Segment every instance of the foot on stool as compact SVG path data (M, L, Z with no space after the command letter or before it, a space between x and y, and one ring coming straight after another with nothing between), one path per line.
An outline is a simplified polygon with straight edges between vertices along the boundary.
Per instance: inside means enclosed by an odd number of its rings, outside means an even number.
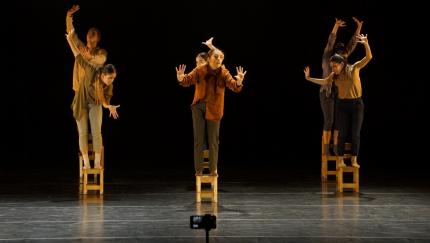
M88 155L88 153L82 153L83 160L84 164L83 169L91 169L90 161Z
M353 167L360 168L359 164L357 162L357 156L352 156L351 160L351 164Z
M91 167L89 163L84 163L83 169L91 169Z
M209 174L212 176L218 176L217 171L218 170L215 170Z
M98 164L96 161L94 168L97 169L102 169L101 164L100 166L100 161Z

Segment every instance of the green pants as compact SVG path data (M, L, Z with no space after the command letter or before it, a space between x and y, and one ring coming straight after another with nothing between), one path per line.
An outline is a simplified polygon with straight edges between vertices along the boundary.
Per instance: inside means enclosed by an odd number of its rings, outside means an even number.
M219 135L220 121L211 121L205 119L206 105L205 103L199 103L191 106L192 112L193 125L194 141L194 160L195 168L196 172L203 172L203 153L206 143L205 139L207 139L208 146L209 152L209 166L210 172L214 172L217 168L218 159L219 143Z
M88 104L87 109L88 113L86 111L80 120L76 120L78 129L79 137L79 145L80 151L84 153L88 152L88 120L89 118L91 129L93 148L94 152L100 152L103 144L102 141L102 136L101 131L103 114L102 111L102 105Z

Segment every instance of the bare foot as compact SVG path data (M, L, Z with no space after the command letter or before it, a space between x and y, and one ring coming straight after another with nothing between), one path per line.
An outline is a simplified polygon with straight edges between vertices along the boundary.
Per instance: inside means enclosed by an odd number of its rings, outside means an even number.
M360 165L355 161L354 163L353 161L351 165L354 167L359 168L360 168Z

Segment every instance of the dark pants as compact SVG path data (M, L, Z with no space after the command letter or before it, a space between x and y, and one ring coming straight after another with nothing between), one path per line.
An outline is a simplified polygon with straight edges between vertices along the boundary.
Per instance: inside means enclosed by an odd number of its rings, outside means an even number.
M323 129L326 131L331 131L333 128L334 119L335 105L335 100L332 94L328 97L326 96L326 92L320 92L319 95L321 108L323 113L324 121Z
M339 129L338 146L338 155L343 157L344 153L344 145L347 139L348 134L351 134L351 156L357 156L359 151L360 143L360 133L362 125L364 114L364 104L361 98L356 99L338 99L336 102L336 124Z
M192 112L193 125L194 141L194 160L195 168L196 172L201 172L203 169L202 165L203 161L203 152L205 148L206 140L207 139L208 146L209 152L209 168L211 172L214 172L217 168L219 145L219 135L220 121L211 121L205 119L206 105L205 103L199 103L191 106Z

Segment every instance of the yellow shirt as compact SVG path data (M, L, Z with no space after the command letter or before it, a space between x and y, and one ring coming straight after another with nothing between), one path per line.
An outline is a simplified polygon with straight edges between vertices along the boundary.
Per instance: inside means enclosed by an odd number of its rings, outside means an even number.
M362 68L370 61L371 57L366 56L361 60L353 64L347 64L346 66L340 74L334 77L334 81L336 86L338 90L338 99L354 99L362 97L362 89L360 77L359 73Z

